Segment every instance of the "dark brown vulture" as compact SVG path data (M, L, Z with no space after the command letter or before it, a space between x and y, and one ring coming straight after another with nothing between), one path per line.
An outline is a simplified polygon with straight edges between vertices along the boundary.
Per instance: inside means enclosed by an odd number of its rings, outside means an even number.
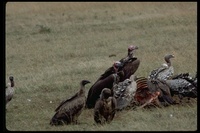
M113 86L113 84L118 83L120 79L124 76L124 72L122 71L119 72L114 74L112 74L103 79L99 80L94 84L93 85L90 89L88 93L87 99L86 102L86 108L94 108L95 104L97 100L100 96L101 92L104 88L109 88L110 90Z
M175 55L167 54L164 58L167 64L163 63L165 64L162 64L162 66L158 68L153 70L154 71L151 71L148 77L148 79L153 80L155 79L164 80L170 79L173 75L174 73L174 69L172 65L171 66L171 62L170 59L175 57L173 56Z
M56 113L55 114L52 118L50 122L50 125L59 125L68 124L72 123L77 124L77 121L79 116L82 112L85 106L86 97L85 96L85 91L84 89L86 84L90 83L90 81L86 80L82 80L80 83L80 91L75 94L75 95L68 99L67 99L60 103L60 104L55 110Z
M6 104L11 101L11 100L13 97L15 91L14 86L14 77L12 76L9 77L10 82L9 82L7 87L6 88Z
M119 68L119 71L122 70L124 71L124 77L119 81L121 82L125 80L126 79L130 78L130 76L134 74L138 68L140 64L140 60L138 59L136 59L138 58L134 56L134 52L137 48L138 50L138 47L133 45L130 45L128 48L128 52L127 57L121 59L120 61L122 65L123 66Z
M177 75L176 75L171 78L173 79L167 80L166 79L166 84L169 86L172 96L177 95L179 96L180 101L180 103L183 97L193 98L197 98L197 74L195 78L192 77L188 74L190 73L182 73Z
M99 84L99 81L103 80L107 77L117 72L122 71L124 72L123 77L120 77L120 82L124 81L125 79L130 78L130 76L134 74L138 68L140 63L140 60L139 60L133 55L135 50L139 47L132 45L128 47L128 53L127 57L124 58L119 61L116 61L113 65L113 66L107 69L97 80L90 89L88 93L88 97L86 102L87 108L93 108L97 98L99 98L95 95L91 95L92 91L93 91L93 87L97 85L94 84ZM113 86L113 84L109 83L108 87L106 86L105 88L112 88ZM97 94L99 95L100 93L103 88L101 88ZM94 100L91 104L91 100L95 99L95 102ZM94 97L94 98L91 97L95 96Z
M94 108L94 119L96 123L100 124L104 124L105 122L110 123L113 119L115 115L116 111L116 109L115 111L116 105L117 103L115 98L113 97L112 96L111 90L108 88L104 88L101 93L100 97L97 101Z

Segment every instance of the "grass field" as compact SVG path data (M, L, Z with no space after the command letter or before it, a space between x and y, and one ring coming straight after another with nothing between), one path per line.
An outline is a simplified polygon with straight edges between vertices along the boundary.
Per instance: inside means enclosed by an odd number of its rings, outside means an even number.
M147 77L150 71L160 66L164 61L164 54L171 53L176 56L172 61L172 65L174 66L175 74L187 72L195 76L197 69L197 2L127 2L113 3L109 2L105 3L74 2L66 2L62 3L56 2L39 3L29 2L25 3L21 2L8 2L6 5L6 51L6 84L8 81L8 76L13 75L15 79L15 93L14 97L7 107L6 116L6 129L12 131L184 131L197 130L197 104L196 99L182 105L176 105L164 108L158 108L135 110L124 110L117 113L113 121L109 124L100 126L95 124L93 118L93 110L84 110L80 116L78 125L68 125L56 127L49 125L50 120L54 114L54 110L62 100L71 96L79 90L79 82L83 79L91 80L91 84L86 85L86 95L90 87L105 70L112 65L114 61L119 60L127 55L127 47L132 44L136 45L140 48L134 54L139 58L141 63L135 74L138 76L143 76ZM110 54L116 54L116 57L109 57Z

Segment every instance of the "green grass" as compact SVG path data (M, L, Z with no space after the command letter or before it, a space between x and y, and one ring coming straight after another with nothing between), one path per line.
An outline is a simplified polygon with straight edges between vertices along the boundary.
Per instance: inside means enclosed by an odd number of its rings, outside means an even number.
M171 61L176 74L184 72L188 72L195 76L197 69L197 3L193 2L152 2L98 3L80 2L76 3L70 2L61 3L53 2L44 3L20 2L8 2L6 5L6 82L7 84L9 75L14 75L16 89L14 97L7 107L6 116L6 129L13 131L115 131L182 131L197 130L197 104L196 100L177 106L172 106L165 108L159 108L135 110L125 110L117 113L113 121L109 124L101 126L95 124L93 118L93 110L84 110L80 116L78 125L70 125L55 127L49 125L50 120L54 114L54 110L62 100L71 96L79 90L79 82L83 79L89 80L93 83L106 69L112 65L114 61L119 60L127 55L127 48L131 43L139 47L135 54L141 61L139 68L135 74L139 76L148 76L150 71L164 63L164 55L168 53L173 53L176 57ZM86 85L86 96L89 89L92 84ZM116 57L109 58L109 54L116 54ZM173 113L173 117L169 116Z

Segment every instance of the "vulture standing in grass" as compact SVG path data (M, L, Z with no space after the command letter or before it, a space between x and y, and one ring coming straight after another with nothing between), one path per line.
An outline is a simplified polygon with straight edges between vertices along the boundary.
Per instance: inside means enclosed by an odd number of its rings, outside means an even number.
M115 115L116 111L116 104L117 104L116 100L112 95L111 90L108 88L104 88L101 92L100 98L97 101L94 108L94 119L96 123L100 124L104 124L105 122L110 123L113 119Z
M171 96L170 89L165 83L166 80L171 79L174 73L174 70L172 65L171 64L171 58L174 58L174 55L171 54L167 54L164 58L166 62L166 65L165 63L159 68L155 69L152 71L150 73L148 77L147 83L148 87L149 88L151 92L160 91L159 100L165 105L173 104L175 102L172 98Z
M97 100L100 96L101 92L104 88L108 88L110 89L114 86L112 85L118 83L120 79L124 76L124 72L122 71L119 72L114 74L112 74L107 77L103 79L99 80L94 84L93 85L90 89L88 93L87 99L86 102L86 107L90 109L90 108L94 108L95 104Z
M85 96L85 85L91 82L87 80L82 80L80 83L80 87L81 85L79 92L78 92L73 96L71 98L67 99L62 102L61 103L55 110L56 113L55 114L52 118L50 122L50 125L58 125L69 124L74 123L72 124L77 124L77 121L79 116L82 112L85 106L86 97Z
M190 73L182 73L180 74L179 74L175 76L170 80L166 80L166 84L170 87L170 89L172 96L174 95L178 95L180 99L180 101L181 101L183 97L193 98L197 98L197 74L195 78L192 77L188 74Z
M132 101L137 88L136 80L135 82L136 77L137 76L133 75L129 78L131 79L127 79L122 82L118 82L120 83L114 85L112 89L113 89L113 95L116 99L117 101L117 105L116 109L119 110L121 110L127 107L131 106L131 101Z
M9 82L7 87L6 88L6 104L11 101L11 100L13 97L15 91L14 86L14 77L12 76L9 77L10 82Z

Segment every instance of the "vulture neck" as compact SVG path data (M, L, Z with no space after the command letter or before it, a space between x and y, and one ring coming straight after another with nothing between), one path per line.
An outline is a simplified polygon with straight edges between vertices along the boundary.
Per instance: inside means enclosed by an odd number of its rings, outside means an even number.
M85 86L82 84L80 84L81 86L79 93L79 95L83 95L84 94L84 90Z
M169 68L171 66L171 62L169 58L165 58L165 60Z
M14 87L14 81L11 81L11 87Z
M128 52L128 55L126 56L131 57L133 56L133 52Z

